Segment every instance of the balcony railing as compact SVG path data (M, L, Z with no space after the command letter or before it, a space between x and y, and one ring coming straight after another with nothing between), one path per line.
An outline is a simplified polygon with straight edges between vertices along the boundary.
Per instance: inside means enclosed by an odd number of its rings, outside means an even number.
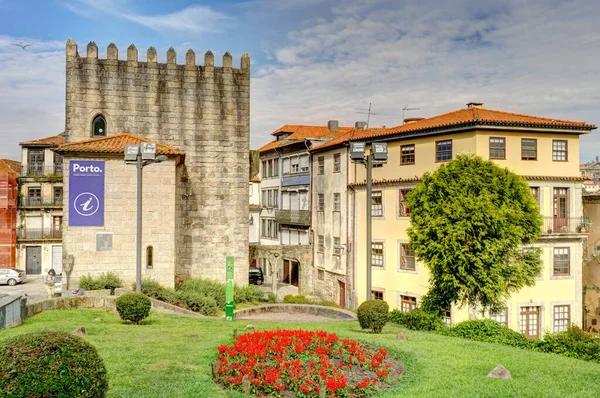
M21 177L31 177L54 176L62 176L63 173L62 168L62 164L58 164L51 166L44 166L37 164L29 164L25 166L21 166Z
M56 239L62 239L62 229L46 229L24 228L18 228L17 238L21 240L33 240Z
M544 235L565 234L584 233L588 233L591 225L591 220L580 216L578 217L565 217L561 218L557 217L544 217L542 232Z
M310 226L310 210L293 210L275 209L275 215L276 221L280 224L299 225L306 226Z
M63 207L63 198L61 197L48 198L30 197L20 197L19 207Z

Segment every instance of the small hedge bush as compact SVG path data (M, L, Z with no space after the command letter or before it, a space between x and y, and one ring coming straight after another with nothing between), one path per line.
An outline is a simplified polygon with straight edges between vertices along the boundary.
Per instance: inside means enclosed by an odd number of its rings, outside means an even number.
M407 313L395 309L390 312L390 321L401 325L411 330L430 331L437 331L445 328L440 315L427 312L420 308L417 308L412 311Z
M585 331L575 325L570 325L566 331L553 334L548 332L545 336L543 340L537 342L537 350L543 352L559 354L569 357L591 361L600 362L600 338L593 334Z
M225 284L203 279L189 279L184 281L178 291L194 292L199 295L212 298L216 303L218 308L225 309L225 299L226 289Z
M460 337L478 341L502 344L522 348L535 348L536 341L527 338L522 334L507 327L491 319L481 319L479 320L469 320L458 323L453 327L442 330L441 334L449 336Z
M308 299L303 295L285 295L284 298L283 303L290 304L304 304L317 305L338 308L342 308L337 303L330 301L326 301L312 300Z
M95 278L90 275L89 274L81 277L79 281L79 287L88 290L92 290L111 289L111 295L115 295L115 289L123 286L122 280L121 280L118 275L112 272L108 272L106 273L102 273L99 277Z
M389 304L383 300L367 300L360 305L357 310L357 315L361 329L371 329L375 333L380 333L388 320Z
M127 293L116 299L116 307L121 319L131 321L137 325L149 315L151 307L151 300L145 295L141 293Z
M204 315L209 316L217 316L219 308L215 299L214 298L192 290L183 290L176 293L178 299L182 301L189 310L193 311L198 312Z
M81 338L62 332L39 332L17 336L0 343L0 390L4 396L17 398L42 397L61 397L65 398L86 397L104 397L108 388L107 371L102 359L94 347Z

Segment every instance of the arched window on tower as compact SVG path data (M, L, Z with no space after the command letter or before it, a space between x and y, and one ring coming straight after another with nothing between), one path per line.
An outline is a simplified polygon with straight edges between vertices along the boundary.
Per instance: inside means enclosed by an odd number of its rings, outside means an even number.
M101 115L99 115L94 118L92 125L92 136L95 137L105 137L106 135L106 123L105 118Z
M146 252L147 257L146 260L146 267L149 268L153 268L153 248L152 246L148 246Z

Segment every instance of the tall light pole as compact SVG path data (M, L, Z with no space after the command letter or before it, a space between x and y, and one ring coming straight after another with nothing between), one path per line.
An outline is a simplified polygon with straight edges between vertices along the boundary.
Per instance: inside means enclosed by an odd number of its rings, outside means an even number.
M141 293L142 280L141 276L142 262L142 190L143 177L142 173L143 167L153 163L159 163L169 159L163 155L156 157L156 144L151 142L141 142L141 149L139 144L127 144L125 150L125 162L128 164L136 164L137 170L137 219L136 248L136 292Z
M350 152L351 162L362 164L366 167L366 180L367 184L366 195L366 227L367 255L366 286L366 300L370 300L372 295L372 204L372 167L381 167L388 159L387 143L383 142L375 142L371 143L371 154L365 157L365 150L366 144L363 142L352 142Z

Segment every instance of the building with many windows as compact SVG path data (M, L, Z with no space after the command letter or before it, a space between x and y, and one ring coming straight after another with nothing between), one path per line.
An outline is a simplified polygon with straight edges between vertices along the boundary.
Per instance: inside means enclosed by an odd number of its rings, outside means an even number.
M347 306L355 308L366 299L366 244L372 246L372 297L386 300L392 308L410 311L419 304L421 296L427 292L429 275L427 268L415 258L406 230L410 224L406 196L420 180L422 175L461 154L474 154L486 158L523 176L530 186L532 194L538 201L543 218L542 236L534 245L543 249L543 271L534 287L525 288L512 296L505 312L487 315L533 338L539 338L544 331L561 331L570 323L582 325L582 259L588 224L582 216L582 179L579 172L579 135L590 133L596 127L585 123L529 116L484 109L481 103L469 103L465 109L426 119L416 119L395 128L357 131L344 137L312 148L313 170L319 170L319 158L324 160L323 184L313 183L312 197L323 195L324 208L317 207L317 217L313 216L313 227L317 236L323 236L322 243L313 246L316 269L334 270L338 261L338 248L346 252L347 284L343 288L335 278L330 278L326 291L344 296ZM366 199L366 178L364 166L350 163L347 146L350 141L366 141L368 150L372 141L387 141L390 160L381 167L373 169L373 196ZM445 312L445 321L449 324L476 316L464 308L452 307ZM366 243L366 203L373 215L373 240ZM339 192L342 206L347 206L345 217L336 215L336 197ZM338 155L341 168L346 167L346 175L333 176Z
M20 162L4 159L0 159L0 268L16 268L16 235L18 195L17 180L20 170Z
M21 161L21 171L19 179L19 210L17 236L17 258L18 268L25 270L28 275L43 275L53 267L59 277L62 273L62 234L63 212L63 169L62 156L51 151L65 142L64 136L60 134L55 136L37 140L20 143L22 156Z

